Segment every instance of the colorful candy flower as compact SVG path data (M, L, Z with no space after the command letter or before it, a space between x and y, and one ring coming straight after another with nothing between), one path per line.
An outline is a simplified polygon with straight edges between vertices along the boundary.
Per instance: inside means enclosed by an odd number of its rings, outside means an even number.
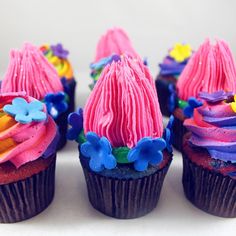
M72 127L68 130L67 134L67 138L70 140L77 140L79 135L83 128L83 111L80 107L77 112L75 112L71 113L68 117L68 124Z
M203 105L203 103L195 98L194 97L190 97L188 100L188 105L184 108L183 112L185 116L189 118L193 116L193 113L194 109Z
M53 52L54 55L60 58L65 59L66 59L69 53L69 51L64 49L62 45L63 44L58 43L57 45L51 46L51 48Z
M101 172L104 168L109 169L113 169L115 168L117 164L116 159L112 154L112 148L108 139L104 137L98 137L97 133L91 132L87 132L86 137L87 141L81 145L81 153L86 157L90 158L89 165L92 170L96 172Z
M170 57L174 58L176 61L180 63L184 61L190 57L192 53L191 45L187 44L176 43L174 47L169 53Z
M233 92L226 92L222 90L219 91L211 93L205 92L199 92L199 97L210 103L215 103L228 99L228 98L233 96Z
M148 164L157 165L163 160L163 155L161 151L166 147L166 143L164 139L160 138L157 138L153 139L148 137L144 137L146 138L141 139L134 148L129 151L128 155L128 159L130 162L134 162L134 166L135 170L140 171L144 171L148 168Z
M15 120L20 123L25 124L33 122L33 121L38 122L45 120L46 120L47 117L45 112L43 112L43 103L39 101L36 101L36 100L29 103L23 98L19 98L21 97L13 99L12 104L13 105L6 105L3 107L3 111L8 114L15 117Z
M55 119L59 116L59 114L63 113L64 112L68 109L68 105L66 101L66 97L64 92L60 92L56 93L48 93L45 97L44 101L46 105L48 113Z

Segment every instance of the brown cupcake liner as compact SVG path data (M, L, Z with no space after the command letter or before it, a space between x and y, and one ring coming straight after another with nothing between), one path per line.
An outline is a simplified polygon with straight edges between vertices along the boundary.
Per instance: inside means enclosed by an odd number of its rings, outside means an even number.
M201 166L199 166L194 163L183 152L183 176L182 180L185 194L188 200L194 205L204 211L208 213L213 215L222 217L231 218L236 217L236 180L212 170L205 169Z
M95 209L104 214L115 218L122 219L128 219L137 218L145 215L153 210L156 206L158 202L160 195L165 176L167 172L171 162L172 158L170 158L167 164L161 169L150 175L135 179L122 179L110 177L103 176L90 170L84 163L83 165L83 159L81 162L83 169L87 186L89 200L91 204Z
M28 178L12 183L0 185L0 223L12 223L22 221L32 217L38 214L44 210L50 204L53 199L54 195L55 183L55 177L56 155L48 168Z
M174 133L173 141L173 145L178 151L182 151L183 142L183 138L187 131L187 130L183 124L183 119L179 117L175 114L175 111L174 114L174 119L172 129L173 127L173 135Z

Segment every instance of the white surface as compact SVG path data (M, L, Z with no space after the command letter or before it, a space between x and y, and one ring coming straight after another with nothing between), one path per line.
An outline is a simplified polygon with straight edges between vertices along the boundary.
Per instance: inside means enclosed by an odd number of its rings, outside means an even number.
M235 23L236 0L216 0L212 1L200 0L196 1L182 0L175 1L165 0L161 1L151 0L142 1L128 0L113 1L109 0L58 1L34 0L0 0L0 28L1 32L0 55L0 76L4 73L7 66L9 49L13 47L20 47L23 41L30 41L38 45L45 42L56 42L60 39L71 52L70 58L77 73L78 84L77 99L77 104L83 106L89 92L87 85L90 83L88 66L94 55L95 46L99 36L110 26L120 25L127 30L138 52L143 56L147 56L154 76L157 72L156 65L166 53L166 51L174 42L186 40L196 48L206 36L224 38L231 44L234 54L236 54ZM86 186L78 158L77 146L73 143L68 143L64 150L58 153L55 199L48 209L39 215L24 222L8 225L0 225L0 235L22 235L26 236L43 235L77 235L88 236L99 235L103 236L118 235L126 236L131 235L192 236L225 235L236 236L236 219L225 219L212 216L205 213L196 208L187 201L184 196L181 183L182 173L182 162L180 154L175 152L173 161L165 180L158 206L154 211L144 217L133 220L117 220L103 215L93 209L88 200Z
M196 208L186 200L183 193L181 180L182 176L182 161L180 153L174 152L173 160L165 180L158 205L151 213L141 218L130 220L119 220L108 217L96 211L90 204L87 195L86 185L78 157L77 145L72 142L68 142L65 148L58 153L56 177L56 189L54 201L46 210L37 216L29 220L14 224L0 225L0 235L7 235L7 233L12 236L16 235L33 236L59 235L104 236L129 236L133 235L140 236L148 235L175 236L207 236L212 235L216 236L227 235L235 236L236 232L236 219L225 219L209 215ZM77 104L82 107L89 94L88 85L90 81L85 79L77 89ZM87 74L80 74L85 78Z

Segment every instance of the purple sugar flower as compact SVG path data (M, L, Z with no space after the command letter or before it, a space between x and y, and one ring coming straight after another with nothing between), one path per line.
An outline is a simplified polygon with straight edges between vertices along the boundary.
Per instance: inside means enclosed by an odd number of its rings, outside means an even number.
M65 59L66 59L69 53L69 51L64 49L61 43L56 44L58 45L52 45L51 48L53 52L54 55L60 58Z
M219 91L211 93L203 92L199 92L199 97L210 103L215 103L228 99L228 98L233 96L234 95L233 92L226 92L222 90Z

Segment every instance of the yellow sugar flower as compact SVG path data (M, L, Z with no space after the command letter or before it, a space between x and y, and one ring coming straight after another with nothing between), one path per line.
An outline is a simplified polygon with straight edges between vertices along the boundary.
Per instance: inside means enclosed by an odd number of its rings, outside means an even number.
M176 61L180 63L184 61L190 57L192 53L192 49L190 45L188 44L186 44L176 43L173 48L169 53L170 57L172 57Z
M236 95L234 95L234 102L230 103L231 107L234 112L236 112Z

